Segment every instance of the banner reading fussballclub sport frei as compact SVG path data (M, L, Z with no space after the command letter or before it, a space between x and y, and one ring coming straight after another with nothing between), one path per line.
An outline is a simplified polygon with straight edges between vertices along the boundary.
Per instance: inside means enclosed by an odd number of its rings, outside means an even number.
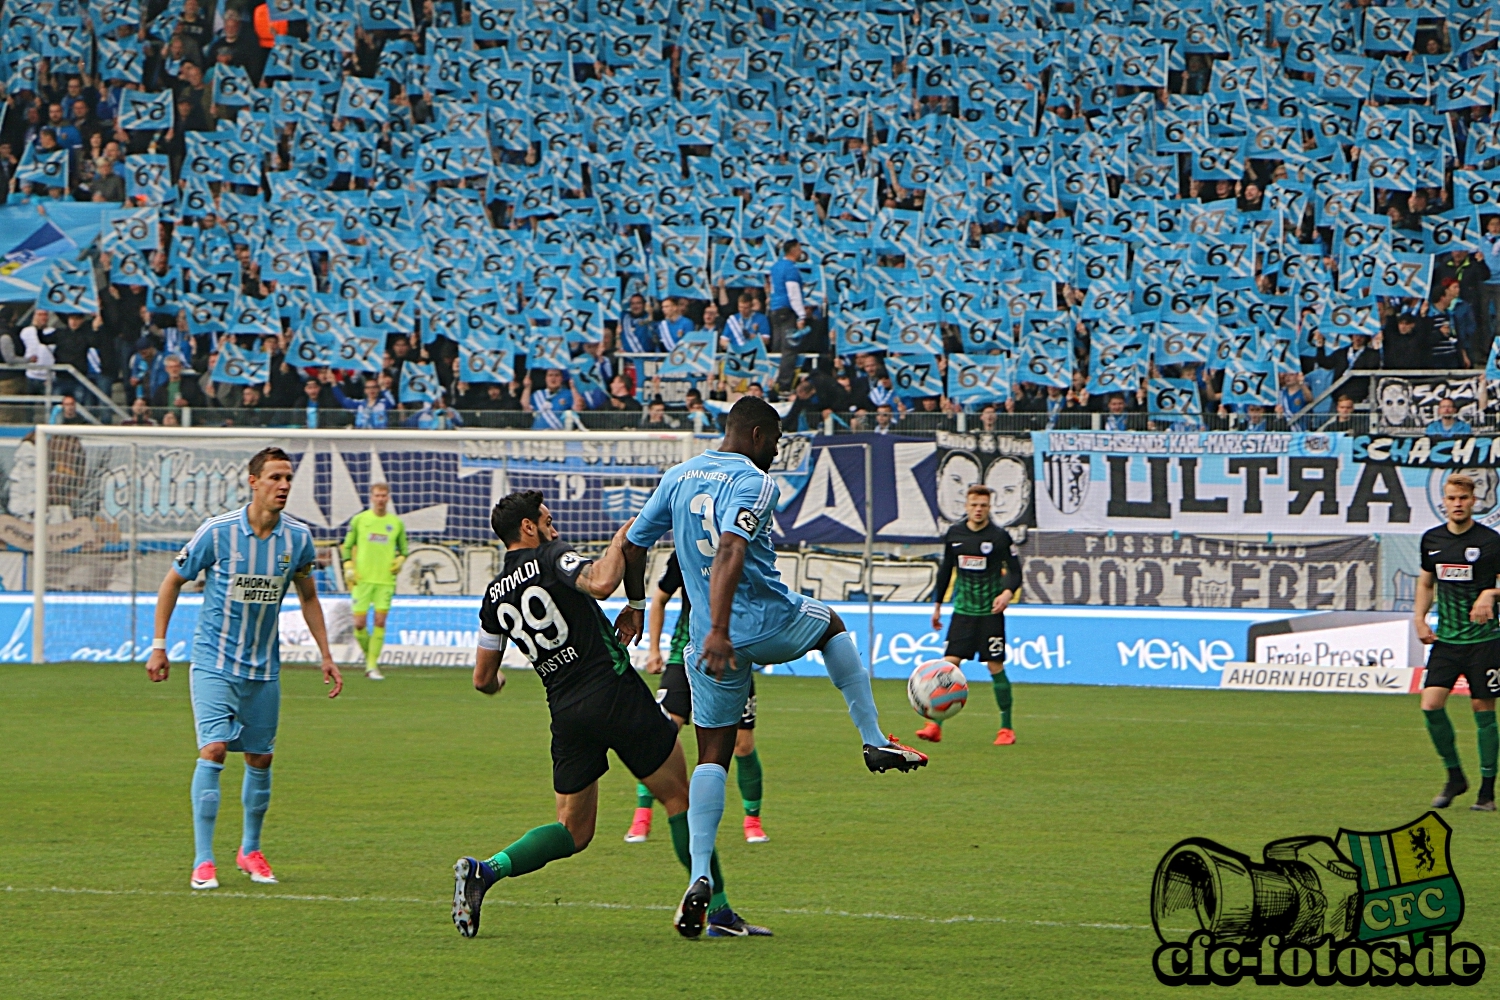
M1352 435L1312 433L1130 433L1049 431L1033 433L1037 526L1042 530L1223 534L1368 535L1378 533L1419 534L1441 519L1441 479L1446 471L1377 461Z

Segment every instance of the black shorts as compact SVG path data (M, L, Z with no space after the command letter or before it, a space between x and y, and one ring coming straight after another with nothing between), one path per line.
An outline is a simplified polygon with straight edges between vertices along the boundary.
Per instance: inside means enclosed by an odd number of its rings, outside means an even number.
M665 711L676 717L691 721L692 713L691 693L684 664L669 662L665 667L656 694L657 701ZM738 725L740 729L754 730L756 721L756 695L754 678L752 673L746 705Z
M1453 644L1439 641L1433 644L1428 661L1424 686L1452 689L1460 675L1466 677L1472 698L1500 698L1500 641L1469 644Z
M1004 617L1000 614L977 616L963 615L955 613L951 620L944 656L955 657L961 662L974 658L989 662L1005 662L1006 651Z
M607 752L612 749L637 779L651 775L665 763L677 741L677 725L657 706L648 687L633 669L627 669L614 684L597 690L565 708L553 710L551 723L554 790L560 794L574 794L585 790L609 769Z

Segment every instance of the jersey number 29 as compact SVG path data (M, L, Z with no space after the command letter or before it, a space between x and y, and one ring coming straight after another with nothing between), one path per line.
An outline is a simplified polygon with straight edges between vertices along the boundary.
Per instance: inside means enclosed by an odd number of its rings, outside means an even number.
M547 590L540 586L533 585L526 588L519 597L519 610L513 605L502 603L497 606L497 617L501 626L518 645L529 661L536 663L543 655L565 644L569 635L568 625ZM536 605L540 605L540 614L537 613Z

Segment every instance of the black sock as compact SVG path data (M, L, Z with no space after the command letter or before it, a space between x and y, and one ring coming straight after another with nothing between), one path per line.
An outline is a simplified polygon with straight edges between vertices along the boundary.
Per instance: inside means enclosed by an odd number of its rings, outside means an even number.
M1494 792L1495 776L1482 777L1478 800L1482 802L1494 800Z
M1467 784L1466 778L1461 767L1448 768L1448 782L1454 784Z

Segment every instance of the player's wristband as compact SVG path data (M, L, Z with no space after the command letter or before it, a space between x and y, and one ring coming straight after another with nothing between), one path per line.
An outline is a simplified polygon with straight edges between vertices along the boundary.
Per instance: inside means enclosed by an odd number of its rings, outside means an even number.
M152 645L152 650L161 650L165 651L167 648L167 640L164 638L153 638Z
M646 610L648 603L644 598L640 600L628 600L627 603L630 608L636 610Z

